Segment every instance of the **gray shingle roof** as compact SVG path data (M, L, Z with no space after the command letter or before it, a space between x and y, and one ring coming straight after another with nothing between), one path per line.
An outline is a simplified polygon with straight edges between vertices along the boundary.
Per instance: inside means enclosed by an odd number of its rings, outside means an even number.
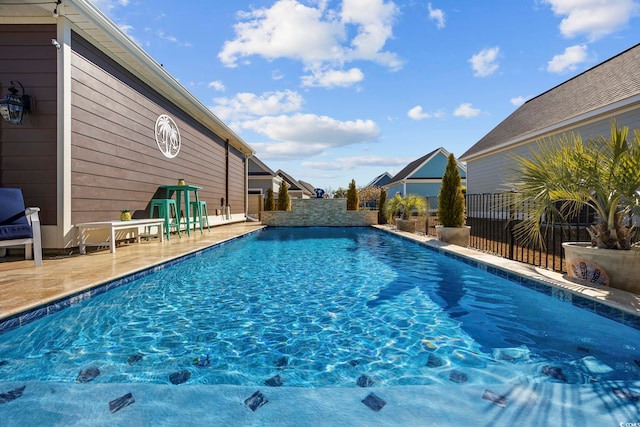
M443 148L439 148L409 163L408 165L395 175L393 177L390 182L385 185L389 186L401 181L409 176L416 171L416 169L432 156L438 151Z
M541 131L563 122L569 122L577 117L624 100L640 93L640 43L625 51L593 67L555 87L529 100L499 124L462 155L460 159L464 161L504 144Z

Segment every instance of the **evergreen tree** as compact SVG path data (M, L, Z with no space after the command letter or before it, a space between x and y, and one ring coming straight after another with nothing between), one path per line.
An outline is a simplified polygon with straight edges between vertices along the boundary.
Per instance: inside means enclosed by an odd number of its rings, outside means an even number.
M290 211L290 199L286 182L283 180L280 185L278 195L277 207L279 211Z
M265 211L273 211L275 206L274 193L272 187L267 190L264 208Z
M437 213L440 224L446 227L462 227L465 222L465 197L462 191L462 185L457 163L453 154L449 154L447 165L442 180L442 184L438 198L439 207Z
M358 192L356 186L355 180L353 178L347 191L347 210L359 210L359 199Z
M386 200L387 194L385 188L381 189L378 204L378 223L382 225L382 224L386 224L387 222L385 214L386 204Z

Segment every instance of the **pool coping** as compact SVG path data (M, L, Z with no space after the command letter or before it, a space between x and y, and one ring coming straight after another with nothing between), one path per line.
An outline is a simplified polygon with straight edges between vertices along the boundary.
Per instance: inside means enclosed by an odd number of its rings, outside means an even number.
M89 283L84 287L67 292L58 294L55 298L40 302L16 313L12 313L0 318L0 336L34 321L75 305L111 290L122 286L158 271L162 270L182 261L198 256L206 252L235 240L243 238L264 229L260 227L216 242L208 246L188 251L180 255L154 262L147 266L105 280Z
M640 330L640 296L626 291L594 284L589 286L576 283L565 279L561 273L510 260L469 248L448 244L440 241L433 237L422 234L404 232L397 230L393 225L376 225L375 228L390 233L399 237L422 245L437 252L498 276L503 277L522 285L607 318Z

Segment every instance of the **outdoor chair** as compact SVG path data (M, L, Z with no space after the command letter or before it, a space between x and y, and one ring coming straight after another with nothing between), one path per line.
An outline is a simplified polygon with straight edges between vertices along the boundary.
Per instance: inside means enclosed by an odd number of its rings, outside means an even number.
M15 188L0 188L0 248L7 247L25 245L25 259L34 259L36 266L42 266L42 252L40 222L38 213L40 209L36 207L25 208L23 197L21 189Z

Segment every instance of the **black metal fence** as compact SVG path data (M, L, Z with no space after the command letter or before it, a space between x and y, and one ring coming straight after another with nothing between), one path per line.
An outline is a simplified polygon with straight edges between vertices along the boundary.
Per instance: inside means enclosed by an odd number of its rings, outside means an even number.
M540 246L525 243L514 234L513 229L524 217L525 211L514 211L509 202L513 193L499 193L497 194L466 194L467 215L466 224L471 227L471 237L470 246L475 249L513 260L565 273L566 269L562 247L562 243L568 241L591 241L586 228L592 223L594 213L586 210L578 217L573 219L570 224L559 226L543 225L543 236L544 244ZM429 205L429 213L425 222L425 234L436 236L435 227L439 224L436 214L438 202L438 196L426 198Z

